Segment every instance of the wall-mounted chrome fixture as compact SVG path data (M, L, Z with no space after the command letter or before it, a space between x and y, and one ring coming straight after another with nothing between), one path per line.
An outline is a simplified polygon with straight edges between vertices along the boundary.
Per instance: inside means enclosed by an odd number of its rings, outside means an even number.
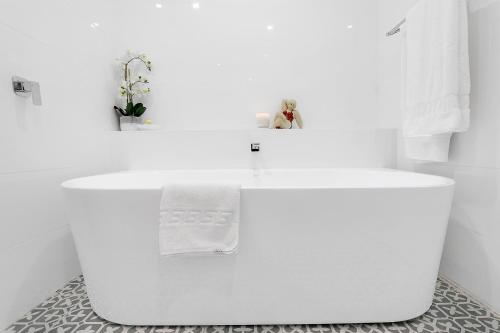
M260 143L251 143L251 151L254 152L259 152L260 150Z
M395 27L388 32L386 34L387 37L393 36L401 31L401 27L406 23L406 19L404 19L398 23Z
M30 81L21 77L13 76L12 81L13 89L15 94L22 97L29 97L31 94L33 104L38 106L42 105L42 101L41 96L40 87L39 83L34 81Z

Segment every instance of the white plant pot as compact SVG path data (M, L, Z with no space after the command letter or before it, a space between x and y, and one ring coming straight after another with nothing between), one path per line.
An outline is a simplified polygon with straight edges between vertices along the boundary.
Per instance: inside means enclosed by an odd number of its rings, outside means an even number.
M120 127L121 131L136 131L140 130L140 127L143 123L142 117L126 116L121 116L120 119Z

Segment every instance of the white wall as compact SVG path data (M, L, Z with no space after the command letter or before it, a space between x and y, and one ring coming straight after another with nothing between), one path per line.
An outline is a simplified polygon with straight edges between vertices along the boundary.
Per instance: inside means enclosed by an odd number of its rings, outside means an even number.
M396 149L395 130L312 130L290 131L255 130L239 131L178 131L141 133L135 132L117 132L112 135L111 142L113 164L123 169L212 169L221 168L225 169L236 168L296 168L367 167L371 168L396 167ZM250 152L250 145L253 141L261 144L261 151L257 153Z
M113 55L108 51L106 37L90 28L89 19L72 10L70 3L64 0L45 1L0 1L0 102L0 312L0 330L11 323L63 285L80 271L72 240L64 213L63 199L59 185L62 181L76 176L102 172L109 169L109 151L106 131L114 127L116 120L110 107L109 94L114 94L114 89L111 85ZM34 107L30 100L15 96L11 86L11 75L18 75L41 82L43 107Z
M443 273L469 290L480 299L500 311L500 140L500 67L500 0L495 0L470 0L470 46L472 85L471 106L471 128L467 133L455 135L452 144L450 162L441 164L416 164L404 158L404 151L399 150L399 168L451 177L457 181L456 191L441 268ZM399 118L399 65L400 53L398 48L388 45L380 63L380 72L389 74L385 79L381 79L381 103L389 122ZM384 10L402 17L413 1L380 0ZM398 44L398 37L394 37L392 42ZM394 90L394 97L389 93ZM386 28L391 25L387 21ZM381 43L381 51L385 46ZM385 17L389 19L390 13Z
M380 128L399 128L401 121L401 102L400 98L401 94L401 59L400 55L402 50L401 37L400 33L388 38L385 33L389 31L405 17L408 10L418 0L378 0L378 33L377 37L378 47L378 69L377 73L378 93L378 114L379 112L378 124Z
M170 131L166 133L116 133L112 139L113 154L118 164L127 169L233 167L252 167L256 162L265 167L394 166L393 132L378 132L377 61L377 2L369 0L264 0L194 0L122 1L119 12L113 5L101 5L101 1L93 0L78 5L81 11L94 11L104 30L118 37L120 47L146 52L153 62L152 94L145 102L150 108L145 116ZM279 112L282 98L296 98L307 129L299 132L253 131L256 112ZM123 23L133 20L140 12L142 20L140 29L133 29L123 36ZM262 153L249 154L250 142L262 142Z
M155 1L121 0L119 8L111 1L90 0L74 3L75 10L92 13L101 24L101 28L120 39L122 48L143 51L150 55L155 70L151 77L153 93L146 103L151 108L146 115L166 129L193 129L197 130L232 129L252 129L256 112L279 112L282 98L295 98L308 129L359 128L373 128L377 126L376 64L377 44L376 36L377 2L369 0L296 0L292 1L282 0L161 0ZM141 24L124 34L125 23L138 19ZM161 3L163 8L156 8L155 3ZM193 4L199 4L198 9L193 8Z

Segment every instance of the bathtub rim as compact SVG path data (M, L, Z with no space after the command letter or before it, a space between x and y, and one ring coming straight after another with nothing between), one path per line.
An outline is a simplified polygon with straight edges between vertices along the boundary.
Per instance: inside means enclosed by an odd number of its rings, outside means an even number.
M271 168L269 169L261 169L267 171L305 171L309 170L314 172L329 171L335 170L342 171L381 172L399 174L404 174L410 176L424 177L430 181L419 185L411 184L407 184L384 186L379 185L359 186L352 186L342 185L338 186L326 185L321 186L315 185L289 185L285 186L281 185L242 185L241 190L345 190L392 190L415 189L425 189L449 187L455 187L456 181L450 178L441 176L414 172L389 168L296 168L289 169L283 168ZM105 186L86 185L81 183L98 177L102 177L114 175L123 175L137 173L185 172L201 172L206 171L210 172L217 171L221 172L228 171L241 171L253 172L253 169L238 169L154 169L124 170L74 178L65 181L60 185L63 190L90 191L158 191L162 189L162 183L160 182L154 186L145 185L141 187L134 185L124 187L116 186Z

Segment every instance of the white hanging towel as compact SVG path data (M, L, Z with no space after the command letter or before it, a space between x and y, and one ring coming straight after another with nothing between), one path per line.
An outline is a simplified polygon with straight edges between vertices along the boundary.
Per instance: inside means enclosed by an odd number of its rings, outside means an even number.
M160 205L159 246L161 255L200 254L233 254L237 249L239 238L240 200L240 185L224 184L167 184L163 187Z
M453 133L467 131L469 127L470 100L470 70L469 66L467 5L466 0L421 0L410 10L406 18L405 47L403 60L404 88L403 106L405 110L403 128L406 156L415 160L444 162L448 161L449 143Z

